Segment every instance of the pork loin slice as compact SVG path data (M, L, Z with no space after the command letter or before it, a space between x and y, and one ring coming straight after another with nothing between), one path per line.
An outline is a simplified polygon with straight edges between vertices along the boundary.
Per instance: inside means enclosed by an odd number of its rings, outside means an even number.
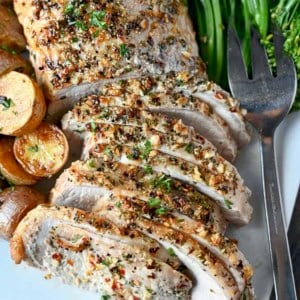
M253 273L252 268L244 256L237 247L236 243L230 240L219 233L210 231L204 228L197 223L184 218L179 219L174 215L167 212L158 200L152 199L145 205L144 201L134 198L111 195L112 196L102 198L97 209L105 215L105 211L115 211L115 219L124 219L128 220L142 217L162 224L190 235L197 241L220 259L233 276L238 286L240 292L243 293L246 287L251 288L251 280Z
M209 143L203 142L202 144L189 138L182 137L171 131L162 133L154 129L148 129L147 126L141 127L137 127L124 125L106 124L99 124L93 127L95 132L86 141L83 153L83 158L89 157L89 153L97 152L99 147L103 144L112 144L116 143L133 148L136 156L146 156L150 155L151 151L158 151L172 157L176 157L193 164L197 165L202 176L211 177L209 176L224 177L229 186L234 186L239 185L241 190L246 188L243 180L234 166L225 160L219 155L214 147L210 147Z
M86 101L88 105L82 103L74 108L74 115L82 114L85 115L85 124L74 124L74 121L69 122L68 119L72 119L73 115L71 114L64 118L63 127L68 128L68 123L72 123L71 127L78 131L82 129L84 125L89 125L93 120L96 124L106 117L102 117L102 113L106 116L105 110L109 110L108 106L117 106L134 108L138 108L165 115L176 120L181 120L185 124L193 127L196 133L210 141L224 157L231 161L235 158L237 150L237 144L233 139L226 123L211 109L209 105L203 102L199 101L197 107L190 109L187 104L193 101L192 96L186 97L180 93L176 95L166 94L159 92L156 98L150 98L149 95L142 96L131 93L127 96L93 96L88 97ZM154 119L153 124L161 116L153 114L147 116ZM166 122L162 120L158 125ZM186 105L180 104L182 100ZM110 117L105 118L110 122ZM140 125L141 121L137 120ZM131 117L128 121L132 121ZM152 92L151 95L156 93Z
M198 224L208 229L218 232L224 232L226 228L227 223L221 215L219 207L206 196L196 191L191 187L179 181L170 178L162 174L157 173L148 168L144 169L139 167L126 165L119 163L103 163L100 169L96 169L93 161L84 162L78 161L72 164L70 168L64 171L57 181L54 188L51 190L50 197L52 204L58 205L75 207L90 211L98 209L101 203L100 199L105 196L116 194L133 197L141 199L147 203L152 198L159 199L164 207L171 213L175 215L179 218L183 218L195 220Z
M191 282L187 277L160 260L156 250L160 248L159 244L135 230L118 226L104 217L99 218L95 215L71 208L39 206L28 214L20 223L10 243L12 258L17 262L23 260L52 274L59 277L68 284L75 284L82 288L93 290L116 299L133 299L137 297L144 300L145 294L154 299L190 299Z
M170 252L177 256L185 265L194 279L193 294L197 295L197 299L204 299L208 300L217 299L240 299L242 294L239 290L234 278L221 261L221 260L206 248L201 245L194 239L185 233L163 225L160 223L139 216L131 210L126 212L126 206L122 214L122 206L119 208L114 205L96 212L101 216L104 215L109 219L114 220L121 225L129 225L156 240Z
M98 1L80 2L76 1L70 6L68 1L27 2L20 0L14 0L14 6L20 22L23 26L29 47L31 60L36 72L37 78L45 89L47 98L51 100L49 109L51 114L63 108L70 108L80 98L95 91L106 82L128 78L139 77L146 74L161 74L173 71L186 71L190 73L198 73L200 77L206 77L204 66L198 55L198 49L192 25L188 16L187 7L177 0L153 2L135 0L129 1Z
M225 170L224 174L215 174L204 172L199 166L177 157L163 153L159 150L153 149L146 144L142 148L138 147L129 147L125 145L117 144L104 144L98 145L90 155L89 158L95 158L95 164L100 167L103 161L116 161L131 165L135 165L144 167L151 166L156 172L160 172L169 176L187 183L193 186L198 190L212 199L220 206L226 219L231 222L237 224L242 225L246 224L250 221L253 209L248 201L251 195L250 191L245 185L240 185L236 176Z

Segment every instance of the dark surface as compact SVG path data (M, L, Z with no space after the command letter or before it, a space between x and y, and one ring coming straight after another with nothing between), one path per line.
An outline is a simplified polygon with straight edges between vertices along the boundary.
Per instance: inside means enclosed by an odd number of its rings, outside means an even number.
M300 299L300 186L298 192L298 193L291 221L289 226L288 235L289 242L290 246L290 251L293 265L293 269L297 294L298 299ZM273 288L272 296L271 294L270 300L275 300L274 290Z
M297 293L298 299L300 299L300 189L299 189L294 210L289 228L288 235L288 237L290 245L291 255L293 263L293 269L295 278L295 282Z

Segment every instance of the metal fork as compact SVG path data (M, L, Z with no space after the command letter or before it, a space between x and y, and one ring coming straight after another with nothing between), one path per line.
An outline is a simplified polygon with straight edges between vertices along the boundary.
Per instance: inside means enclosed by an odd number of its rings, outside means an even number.
M228 75L230 88L233 95L241 101L241 106L247 109L248 113L246 117L258 131L260 135L263 185L267 224L268 225L269 243L273 268L273 276L276 299L281 300L292 300L297 299L287 237L286 233L276 167L276 162L273 139L276 128L288 113L294 101L297 87L297 81L295 68L292 59L285 55L283 49L283 38L279 31L275 29L273 37L275 46L276 70L276 76L273 75L268 63L265 49L261 46L259 36L256 30L252 30L251 35L251 47L252 75L248 76L241 52L240 42L235 31L231 27L228 31L228 46L227 50L228 62Z

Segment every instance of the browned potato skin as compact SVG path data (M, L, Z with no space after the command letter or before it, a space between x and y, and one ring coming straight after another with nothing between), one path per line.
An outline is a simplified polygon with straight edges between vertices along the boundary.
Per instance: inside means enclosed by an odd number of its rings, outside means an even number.
M38 178L28 174L16 160L13 152L14 138L9 138L4 137L0 139L0 171L3 176L10 182L15 185L31 185L35 184L38 180Z
M33 131L42 121L46 113L46 104L44 96L41 90L35 81L34 81L28 76L15 71L11 71L0 78L0 96L5 97L12 100L12 105L9 109L5 109L4 104L0 105L0 124L1 134L15 136L19 136Z
M44 203L46 201L44 196L35 190L29 187L23 186L17 186L17 187L5 189L0 195L0 236L3 238L8 240L11 237L19 223L28 212L38 205Z
M21 25L20 25L16 16L13 10L7 7L0 5L0 48L12 50L19 52L26 50L26 42Z
M33 69L30 63L22 57L19 55L14 55L4 50L0 49L0 75L2 75L11 71L17 71L31 76L33 73Z
M58 172L64 165L68 159L69 149L68 142L64 134L56 125L46 123L42 122L40 126L30 133L16 138L14 145L14 154L17 160L26 172L38 177L50 177ZM34 154L29 152L29 147L38 147ZM48 155L44 155L47 151Z

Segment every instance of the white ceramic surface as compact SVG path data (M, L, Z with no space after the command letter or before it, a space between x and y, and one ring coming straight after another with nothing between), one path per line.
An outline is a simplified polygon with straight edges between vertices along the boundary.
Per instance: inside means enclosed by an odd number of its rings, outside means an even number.
M254 218L251 224L245 227L238 229L231 229L228 234L239 239L239 244L242 251L244 251L246 256L253 265L255 270L254 285L258 300L266 300L271 290L272 286L271 267L267 242L265 218L262 195L262 189L260 173L259 150L257 139L255 136L252 143L241 153L236 165L239 169L247 184L253 191ZM23 264L18 266L14 265L10 259L8 247L8 242L0 240L0 285L1 289L0 300L83 300L100 300L100 296L95 294L83 291L79 289L61 284L58 279L45 280L43 272L27 266ZM300 180L300 113L292 113L285 121L278 130L276 137L276 143L278 158L278 165L280 176L286 216L290 218Z

